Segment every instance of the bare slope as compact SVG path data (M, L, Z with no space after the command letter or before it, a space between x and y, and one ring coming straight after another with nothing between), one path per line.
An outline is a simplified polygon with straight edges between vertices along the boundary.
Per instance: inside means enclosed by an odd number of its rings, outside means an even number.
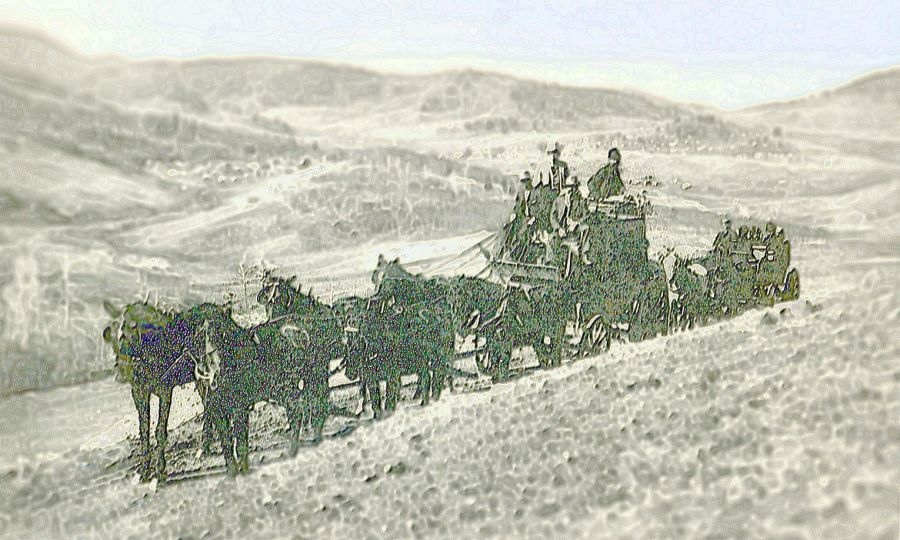
M896 511L900 431L896 368L891 361L900 351L890 329L897 321L897 296L885 271L844 266L836 273L818 275L811 285L822 294L815 305L801 302L765 314L758 311L697 331L615 348L611 353L515 381L483 393L450 395L425 409L409 404L388 420L360 425L347 436L331 438L291 460L280 457L284 442L262 423L263 410L254 415L252 447L275 449L254 454L253 474L233 481L220 473L153 491L153 486L132 484L123 469L130 445L116 444L103 450L74 450L49 463L24 463L0 477L0 534L19 537L121 536L382 537L588 538L609 537L891 537L898 525ZM189 464L199 426L190 422L171 437L173 470ZM855 288L834 286L846 279L864 283L873 301L856 302Z
M796 99L765 104L744 109L740 113L759 120L764 120L771 124L833 132L863 133L872 136L886 137L894 139L900 138L900 81L900 67L893 67L867 74L837 87Z
M0 33L0 277L0 393L79 380L107 368L98 337L105 320L100 301L131 302L149 293L176 307L211 297L236 266L269 259L289 268L305 268L315 252L352 249L372 241L413 241L493 230L507 218L517 184L516 175L544 160L547 141L565 142L564 158L582 174L591 174L614 144L625 151L629 181L653 194L651 175L671 172L663 161L650 164L636 153L711 157L701 167L734 156L783 164L798 139L772 135L771 125L749 128L722 115L631 92L567 87L472 71L413 76L386 75L358 68L298 60L266 58L129 61L119 57L86 58L43 37L6 29ZM768 180L751 179L750 187L762 189ZM830 150L841 141L815 141ZM716 206L720 213L734 206L729 203ZM728 167L713 166L726 176Z
M220 119L228 116L249 119L272 108L294 106L340 108L365 107L376 108L398 104L423 117L451 113L458 119L479 118L489 113L497 114L499 123L508 114L515 123L530 117L528 129L534 127L531 122L544 123L545 127L589 123L602 117L615 116L662 119L691 109L656 97L608 89L575 88L468 70L430 75L405 76L379 73L357 67L304 60L268 57L204 58L185 60L159 59L132 61L119 57L84 57L62 45L37 34L7 27L0 29L0 51L5 70L12 70L28 78L42 77L59 86L68 87L72 94L87 95L128 106L159 110L175 110Z

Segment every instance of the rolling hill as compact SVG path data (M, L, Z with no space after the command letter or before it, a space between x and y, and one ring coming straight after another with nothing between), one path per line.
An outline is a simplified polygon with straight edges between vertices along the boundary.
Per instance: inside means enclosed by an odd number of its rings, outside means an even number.
M740 114L751 118L785 126L841 133L900 138L900 81L900 68L894 67L869 73L839 86L799 98L785 101L769 103L743 109Z
M507 218L521 171L537 167L549 142L562 141L565 157L580 174L591 174L612 146L624 148L630 183L644 182L649 172L627 156L699 156L785 162L795 149L795 140L773 134L772 123L753 124L736 115L628 91L570 87L469 70L419 75L384 74L358 67L271 57L130 60L122 57L86 57L39 34L0 28L0 302L0 393L70 382L105 373L110 363L98 338L106 320L101 301L131 302L151 292L173 307L216 297L223 282L241 263L276 262L288 271L311 271L310 261L381 242L420 241L494 230ZM882 78L836 93L844 101L857 93L877 103ZM771 117L790 118L786 110L801 105L779 105Z

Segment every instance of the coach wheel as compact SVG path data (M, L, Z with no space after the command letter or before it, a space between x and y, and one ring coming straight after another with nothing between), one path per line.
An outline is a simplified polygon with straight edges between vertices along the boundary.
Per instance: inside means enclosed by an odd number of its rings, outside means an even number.
M509 363L510 359L508 355L504 355L496 350L487 349L476 355L476 362L479 372L484 375L491 377L492 381L496 382L508 379L509 375Z
M581 348L584 353L589 353L602 348L602 350L609 350L611 343L611 336L610 329L604 324L598 320L597 322L585 330L583 337L583 342L586 341Z
M480 373L487 376L493 376L495 371L495 361L494 356L490 351L486 350L481 352L476 352L475 357L477 367Z

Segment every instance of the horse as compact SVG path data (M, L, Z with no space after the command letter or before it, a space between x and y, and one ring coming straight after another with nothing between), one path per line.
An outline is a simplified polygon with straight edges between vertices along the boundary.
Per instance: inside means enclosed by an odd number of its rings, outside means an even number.
M460 335L474 334L485 339L485 354L476 355L479 371L490 374L495 382L506 379L512 351L517 348L531 345L543 366L560 365L569 305L570 292L563 287L549 285L529 288L497 283L476 277L462 276L451 278L427 278L410 272L401 265L398 259L389 260L380 255L371 279L376 288L375 298L384 297L393 299L395 304L405 305L426 303L435 306L441 322Z
M425 306L405 306L382 299L356 299L345 300L347 306L347 351L344 363L347 379L360 381L360 390L364 409L367 397L371 400L373 411L377 419L382 413L380 383L385 381L387 388L385 411L394 410L399 399L401 376L411 374L417 375L417 395L426 406L431 397L439 398L449 366L449 355L453 353L454 335L439 314Z
M409 272L395 259L389 262L382 254L371 277L377 292L370 298L350 298L343 301L349 328L353 329L347 339L346 375L352 380L358 378L364 408L367 396L371 399L376 417L381 416L380 382L386 382L387 395L385 402L386 410L393 410L398 399L403 375L415 374L418 378L416 396L425 406L432 397L438 399L449 372L455 337L454 310L448 280L436 278L426 278Z
M264 351L277 358L291 358L291 362L301 369L304 386L304 414L297 420L295 434L299 436L305 426L313 430L315 442L319 441L330 407L328 400L330 389L328 380L340 367L333 371L329 369L330 361L344 356L344 340L342 319L332 306L321 302L310 292L303 293L295 277L288 279L275 276L268 276L257 296L257 301L265 306L269 321L256 330L257 336L268 344ZM291 451L296 453L296 443Z
M192 360L184 355L184 341L186 328L177 322L177 315L149 305L145 302L128 304L121 311L108 302L104 302L104 307L114 319L103 331L103 339L112 346L115 357L115 377L118 382L129 384L138 417L141 460L138 470L142 481L148 481L152 476L150 445L150 397L155 394L159 400L159 411L156 432L156 477L165 482L166 476L165 446L167 442L168 420L174 387L195 382L195 366ZM212 425L204 422L203 435L204 450L208 450Z
M328 363L326 349L315 344L325 342L319 329L311 325L304 329L311 338L304 348L286 346L284 340L277 339L278 334L287 337L288 332L271 326L260 327L252 330L239 327L224 309L214 304L203 304L186 313L192 336L190 352L196 359L199 372L206 374L198 379L198 384L206 387L205 414L214 425L220 439L229 475L248 472L249 450L249 411L256 402L267 401L286 409L290 427L289 439L291 456L297 452L304 416L311 416L316 435L316 441L320 439L328 408Z

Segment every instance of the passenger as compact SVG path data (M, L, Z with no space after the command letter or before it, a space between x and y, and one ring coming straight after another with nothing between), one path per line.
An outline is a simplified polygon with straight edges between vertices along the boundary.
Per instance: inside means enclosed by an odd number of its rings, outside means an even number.
M553 231L557 233L562 238L566 237L569 231L569 218L571 203L571 188L565 187L559 194L554 201L551 209L550 218L550 223Z
M530 171L525 171L520 181L520 188L517 195L516 206L517 211L521 208L523 217L530 217L530 200L533 187L532 182L532 176Z
M577 253L581 258L582 263L589 266L592 262L587 258L590 245L590 228L588 224L589 209L588 202L578 188L579 184L577 175L571 178L571 187L568 217L568 230L575 233L577 240Z
M608 163L598 170L588 181L588 186L592 196L600 200L625 193L625 188L620 176L619 165L621 161L621 155L617 148L611 148L608 153Z
M562 186L569 175L569 171L567 163L559 158L561 151L560 144L556 142L552 150L548 151L548 155L552 155L551 174L551 186L555 183L556 186Z
M514 260L526 250L529 239L529 221L531 217L531 210L530 206L532 190L532 177L530 171L526 171L520 180L521 186L517 194L514 211L510 218L510 222L505 226L506 236L500 255L507 255Z
M552 234L544 230L539 230L533 235L532 240L535 242L543 245L545 250L544 254L538 257L538 263L546 265L552 265L554 262L553 238Z

